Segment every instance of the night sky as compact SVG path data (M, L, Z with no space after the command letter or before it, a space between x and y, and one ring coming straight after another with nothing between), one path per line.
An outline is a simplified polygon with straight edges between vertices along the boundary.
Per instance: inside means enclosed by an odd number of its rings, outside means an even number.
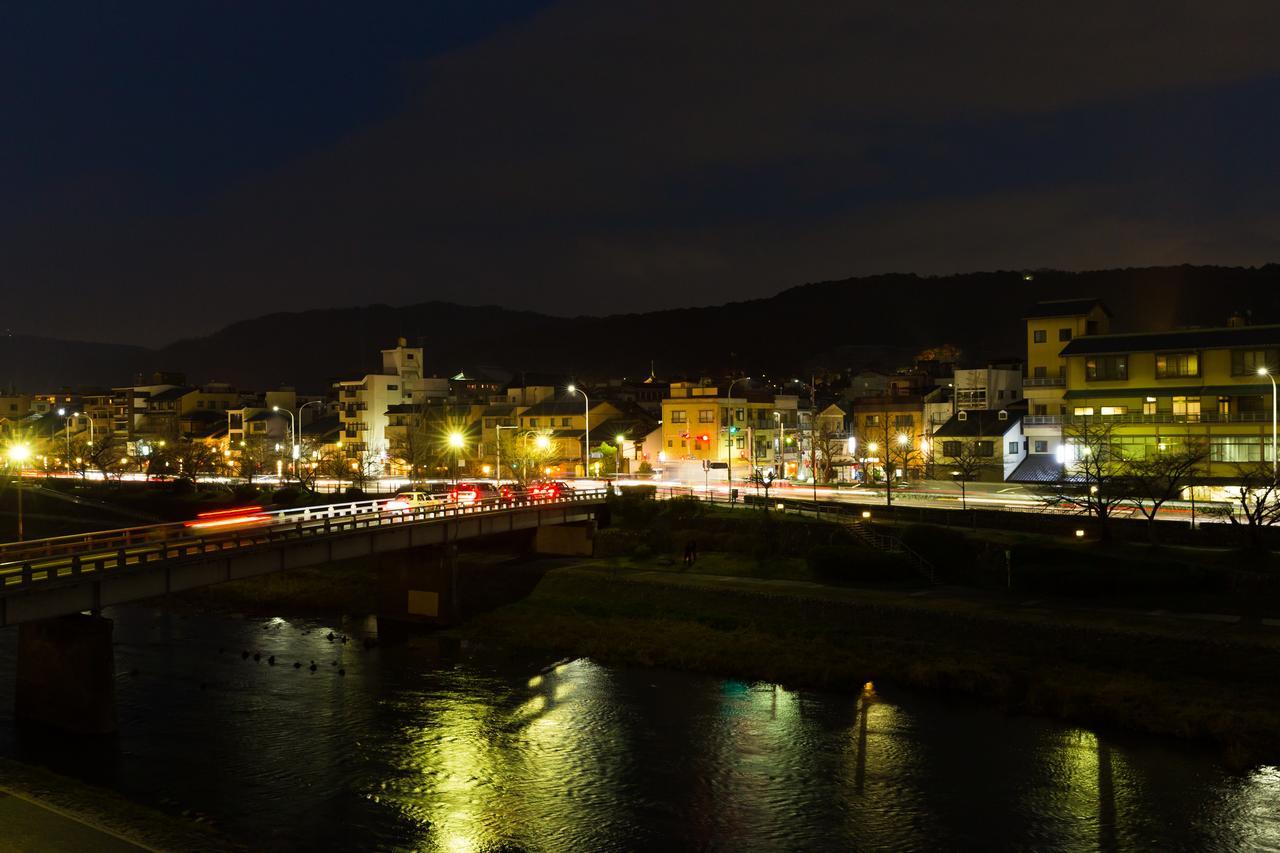
M31 334L156 345L276 310L441 299L570 314L636 311L765 296L801 282L888 271L932 273L1045 266L1076 269L1189 262L1246 265L1278 260L1280 173L1280 4L1258 2L1081 4L917 3L636 2L184 3L12 4L0 15L0 284L6 299L0 326Z

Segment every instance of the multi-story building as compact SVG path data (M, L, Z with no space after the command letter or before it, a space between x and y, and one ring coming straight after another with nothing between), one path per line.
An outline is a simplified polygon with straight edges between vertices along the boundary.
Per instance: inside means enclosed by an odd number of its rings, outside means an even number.
M933 434L935 477L946 480L952 474L959 460L964 460L961 471L955 473L968 479L997 482L1007 479L1026 458L1026 445L1021 424L1025 411L1024 404L1018 403L996 410L960 410Z
M1272 383L1258 370L1280 371L1280 325L1236 326L1137 334L1100 334L1074 338L1063 346L1066 412L1062 416L1064 449L1057 456L1069 467L1079 452L1073 433L1087 424L1106 426L1112 446L1126 459L1140 459L1167 448L1195 441L1206 443L1209 455L1199 474L1209 483L1228 483L1239 477L1239 466L1272 460Z
M389 458L390 446L386 431L389 422L387 413L391 407L422 402L425 389L423 378L423 348L408 347L405 339L400 337L396 347L382 350L382 372L358 379L335 382L344 449L348 455L369 458Z
M1111 313L1101 301L1091 297L1046 301L1035 304L1025 315L1027 356L1022 392L1027 404L1027 413L1022 425L1028 445L1028 457L1011 478L1016 481L1039 482L1057 477L1055 466L1062 441L1062 417L1067 413L1066 388L1066 359L1061 352L1071 341L1083 336L1107 334L1110 330Z

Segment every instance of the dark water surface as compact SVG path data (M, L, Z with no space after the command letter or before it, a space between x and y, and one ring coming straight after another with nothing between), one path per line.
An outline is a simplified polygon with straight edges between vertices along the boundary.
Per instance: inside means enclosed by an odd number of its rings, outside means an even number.
M139 801L208 814L227 833L260 850L490 850L1280 850L1280 769L1230 775L1205 751L1169 740L1109 737L1044 720L1010 717L975 704L882 686L864 695L791 690L674 672L623 669L443 644L429 636L366 650L360 642L376 625L180 616L142 608L115 609L120 735L96 748L13 729L11 692L16 631L0 631L0 752L107 785ZM352 636L347 645L325 639L330 629ZM241 659L241 650L261 651L262 662Z

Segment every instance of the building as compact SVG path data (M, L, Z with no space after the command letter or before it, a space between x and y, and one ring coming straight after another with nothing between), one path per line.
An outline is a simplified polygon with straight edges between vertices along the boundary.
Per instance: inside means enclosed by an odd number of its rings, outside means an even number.
M1100 300L1090 297L1039 302L1027 311L1025 317L1027 354L1022 392L1027 404L1027 414L1022 423L1030 455L1049 457L1029 460L1024 470L1013 476L1015 481L1039 482L1053 473L1062 439L1062 417L1067 413L1066 390L1066 359L1061 352L1072 341L1083 336L1108 334L1112 314Z
M960 410L933 434L935 478L942 479L956 475L972 480L999 482L1006 480L1026 459L1026 444L1021 425L1025 412L1023 403L996 410Z
M1112 445L1124 459L1140 459L1169 448L1202 441L1208 446L1208 459L1199 473L1208 483L1226 484L1239 479L1240 466L1272 460L1272 385L1270 379L1257 373L1261 367L1273 372L1280 370L1280 325L1234 326L1137 334L1100 334L1075 337L1062 347L1061 356L1065 363L1065 412L1061 416L1064 446L1058 457L1070 467L1081 452L1072 435L1088 424L1107 427Z
M360 379L335 382L344 453L351 457L389 459L390 443L387 435L388 413L391 407L425 402L425 386L423 375L423 348L408 347L405 338L399 338L396 347L382 350L382 369L380 373L367 375Z

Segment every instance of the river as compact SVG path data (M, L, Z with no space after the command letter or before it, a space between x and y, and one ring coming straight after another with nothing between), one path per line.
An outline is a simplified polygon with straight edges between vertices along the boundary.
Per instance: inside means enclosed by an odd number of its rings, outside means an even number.
M256 620L184 615L133 606L115 609L120 735L97 747L14 729L11 697L16 630L0 632L0 752L104 785L144 803L209 815L223 831L256 849L502 851L697 849L728 850L1280 850L1280 769L1228 774L1208 750L1162 739L1108 736L1047 720L1010 716L968 701L879 685L859 694L796 690L677 672L611 668L586 660L561 661L425 637L365 648L374 621L333 624L310 620Z

